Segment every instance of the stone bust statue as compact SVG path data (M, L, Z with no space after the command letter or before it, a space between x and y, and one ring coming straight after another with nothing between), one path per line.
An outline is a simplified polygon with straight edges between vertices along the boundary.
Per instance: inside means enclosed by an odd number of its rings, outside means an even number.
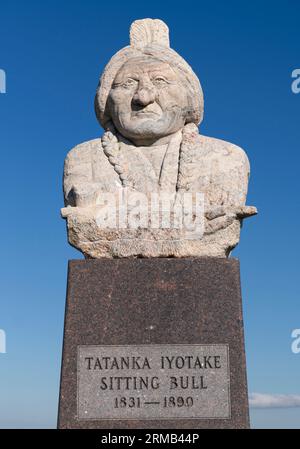
M117 52L109 62L100 80L95 99L95 107L97 118L105 131L101 139L92 140L79 145L70 151L66 157L64 171L64 186L65 206L62 210L62 216L67 219L68 236L70 244L82 251L85 256L90 258L113 257L174 257L207 256L227 257L238 242L242 220L256 213L256 208L245 205L250 168L246 153L240 148L227 142L201 135L198 129L203 117L203 95L199 80L191 68L169 45L168 27L160 20L145 19L133 22L130 31L130 45ZM190 229L183 225L184 219L190 213ZM165 220L167 212L171 220Z

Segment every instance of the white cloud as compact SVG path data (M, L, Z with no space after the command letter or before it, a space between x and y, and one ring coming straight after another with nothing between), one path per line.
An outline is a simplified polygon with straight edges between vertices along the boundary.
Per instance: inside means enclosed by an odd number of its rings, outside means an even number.
M295 407L300 407L300 395L285 395L281 394L277 395L270 394L256 393L251 393L249 396L250 407L255 408L272 408Z

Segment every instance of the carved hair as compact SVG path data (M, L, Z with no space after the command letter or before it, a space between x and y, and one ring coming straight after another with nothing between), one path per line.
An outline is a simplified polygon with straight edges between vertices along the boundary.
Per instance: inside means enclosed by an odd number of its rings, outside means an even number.
M191 183L192 183L195 172L196 165L195 164L195 153L197 150L197 139L199 135L198 127L193 122L185 125L182 131L182 137L179 154L179 164L177 181L176 186L176 191L187 191ZM118 175L123 187L132 187L132 179L130 178L126 169L122 164L120 157L120 147L118 134L112 122L108 122L107 130L102 137L102 144L104 152L108 158L109 161Z
M108 158L109 161L118 175L123 186L126 187L130 185L129 179L128 179L125 168L122 165L120 159L120 148L116 130L112 122L108 122L107 131L103 134L102 139L102 144L104 152Z
M143 55L160 60L171 65L185 82L189 101L186 111L186 124L182 131L182 140L180 146L178 177L176 187L177 191L183 191L188 189L193 177L195 169L194 163L198 130L197 126L203 119L203 93L198 78L186 61L170 48L168 26L160 20L144 19L133 22L130 29L130 46L124 48L115 54L106 67L101 78L97 91L95 101L95 107L97 118L106 131L102 138L102 143L105 154L118 175L123 186L129 186L133 184L133 180L129 176L120 159L120 150L118 134L112 122L107 106L107 101L111 87L116 75L122 66L129 60Z

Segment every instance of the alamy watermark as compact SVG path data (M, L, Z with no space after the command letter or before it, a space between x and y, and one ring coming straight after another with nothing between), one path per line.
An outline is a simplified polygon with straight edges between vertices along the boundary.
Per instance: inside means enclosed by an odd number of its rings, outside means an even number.
M147 194L140 192L127 189L122 189L117 194L113 193L102 193L97 202L98 209L96 217L96 221L99 228L113 229L117 230L128 229L126 230L155 229L173 231L181 231L184 235L186 239L202 238L204 231L204 194L185 192L178 194L163 192L154 192Z
M0 69L0 94L5 94L6 92L6 72L2 69Z
M291 337L293 340L292 344L291 345L291 349L294 354L296 354L300 353L300 329L294 329L292 332Z
M294 79L291 85L291 89L294 94L299 94L300 92L300 69L294 69L292 72L292 78Z
M6 334L4 330L0 329L0 353L6 353Z

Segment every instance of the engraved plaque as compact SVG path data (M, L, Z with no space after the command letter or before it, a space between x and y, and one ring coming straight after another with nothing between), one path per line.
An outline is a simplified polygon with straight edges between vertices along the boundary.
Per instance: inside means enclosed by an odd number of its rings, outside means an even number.
M170 345L157 345L100 346L78 346L77 373L77 391L78 419L127 419L169 419L230 418L231 414L230 399L230 386L228 345L198 345L194 344Z

